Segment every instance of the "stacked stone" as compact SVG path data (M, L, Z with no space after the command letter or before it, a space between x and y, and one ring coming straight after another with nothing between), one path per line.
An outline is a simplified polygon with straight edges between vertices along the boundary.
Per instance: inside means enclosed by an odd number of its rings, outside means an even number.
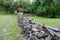
M56 35L54 35L55 31L53 31L49 28L49 31L48 28L46 27L46 25L38 24L38 23L33 22L27 18L28 18L21 14L20 13L18 18L18 24L22 30L22 32L21 33L24 35L25 38L26 38L26 40L57 40L58 39ZM60 35L59 38L60 38ZM51 32L50 31L51 31ZM52 33L51 33L52 32Z

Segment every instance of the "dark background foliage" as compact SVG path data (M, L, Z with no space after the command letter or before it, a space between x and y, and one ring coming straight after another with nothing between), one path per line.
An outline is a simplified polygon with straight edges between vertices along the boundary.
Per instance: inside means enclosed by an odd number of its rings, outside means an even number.
M25 13L35 14L36 15L40 16L53 18L58 17L60 16L60 0L34 0L30 5L30 1L28 0L18 0L20 1L17 0L17 5L18 3L20 7L19 10ZM14 13L15 10L13 6L14 4L15 3L11 1L13 0L0 0L0 11L6 11L7 13L11 12L9 13Z

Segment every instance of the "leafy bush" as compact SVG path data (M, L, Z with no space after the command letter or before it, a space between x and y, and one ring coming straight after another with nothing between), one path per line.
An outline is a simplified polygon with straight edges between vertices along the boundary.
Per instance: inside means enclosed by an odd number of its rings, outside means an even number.
M36 13L39 15L41 13L42 13L46 12L46 8L40 6L36 9Z

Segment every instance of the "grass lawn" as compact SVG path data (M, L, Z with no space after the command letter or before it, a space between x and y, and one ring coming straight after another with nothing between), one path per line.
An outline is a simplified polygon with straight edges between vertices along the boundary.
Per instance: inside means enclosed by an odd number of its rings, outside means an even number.
M19 28L17 25L17 15L15 14L0 14L0 40L19 40L18 33L20 29ZM53 27L57 26L58 23L60 23L60 18L53 19L49 18L37 17L34 19L34 21L39 23L42 24L40 23L44 24L43 23ZM29 18L32 18L34 16L29 16Z
M45 24L52 27L57 27L57 26L60 22L60 18L50 18L42 17L36 16L38 17L35 17L33 21L38 23L41 24ZM32 16L28 16L30 19L34 17Z
M18 31L19 28L17 26L17 15L5 14L0 14L0 40L19 40L18 34L19 30Z

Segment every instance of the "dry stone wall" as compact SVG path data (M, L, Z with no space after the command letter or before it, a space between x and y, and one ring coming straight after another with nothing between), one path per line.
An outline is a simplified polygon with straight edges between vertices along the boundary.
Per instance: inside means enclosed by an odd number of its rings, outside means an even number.
M22 14L18 14L18 24L19 26L22 29L21 35L22 34L24 39L23 40L58 40L60 38L60 36L57 35L56 31L58 31L58 30L55 30L55 29L53 30L52 28L47 27L47 25L44 24L39 24L32 21L30 20ZM55 31L54 30L55 30Z

